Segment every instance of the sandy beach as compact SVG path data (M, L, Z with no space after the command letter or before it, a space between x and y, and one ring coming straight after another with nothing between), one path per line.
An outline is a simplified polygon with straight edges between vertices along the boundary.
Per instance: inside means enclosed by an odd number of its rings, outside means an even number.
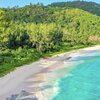
M59 78L59 77L63 77L70 69L73 64L75 64L74 60L73 59L80 56L85 55L91 52L98 51L100 50L100 45L98 45L96 46L90 47L78 50L75 50L61 54L53 56L49 58L45 59L40 59L40 60L29 65L25 65L21 67L16 69L16 70L1 78L0 79L0 100L35 100L50 100L52 97L57 91L58 90L56 80L60 79ZM69 73L68 75L70 75Z

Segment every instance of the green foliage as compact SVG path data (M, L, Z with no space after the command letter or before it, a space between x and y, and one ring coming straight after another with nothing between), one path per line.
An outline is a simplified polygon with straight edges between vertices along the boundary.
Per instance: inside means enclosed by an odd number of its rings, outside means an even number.
M38 52L35 50L31 49L27 49L23 48L25 49L19 48L15 50L13 50L7 49L2 51L1 49L0 52L0 76L2 76L6 74L20 66L24 64L26 64L37 60L41 57L43 56Z
M83 1L77 0L74 1L70 2L72 1L66 2L59 2L53 3L49 6L56 7L60 7L73 8L77 8L82 9L89 12L97 15L100 16L100 4L98 4L94 2L89 2L85 1L81 0Z
M13 70L17 67L22 65L36 60L44 56L44 57L49 54L51 55L52 54L56 52L63 52L78 48L84 47L87 46L94 44L100 43L100 17L83 10L72 8L67 9L66 7L55 7L56 5L53 4L54 7L51 6L43 6L42 4L32 5L31 3L31 5L20 8L8 8L0 9L0 75L3 75ZM75 2L70 2L73 3Z
M56 27L58 28L54 30L50 33L51 40L50 41L54 46L57 50L57 46L61 46L62 44L63 32L62 33L61 28ZM55 47L55 45L56 45L56 46Z
M28 35L26 30L19 30L21 31L18 30L16 31L13 32L15 33L9 34L8 39L7 43L8 41L8 48L13 49L20 47L24 48L22 47L27 46L29 47L30 45L30 39L29 35Z

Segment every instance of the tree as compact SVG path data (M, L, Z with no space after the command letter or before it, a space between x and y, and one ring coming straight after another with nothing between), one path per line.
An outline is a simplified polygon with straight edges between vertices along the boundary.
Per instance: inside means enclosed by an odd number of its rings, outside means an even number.
M16 30L18 31L13 32L15 33L9 34L8 39L8 47L11 49L15 49L19 47L25 48L23 47L25 46L30 47L31 42L30 39L29 35L28 35L26 30L19 30L21 31Z

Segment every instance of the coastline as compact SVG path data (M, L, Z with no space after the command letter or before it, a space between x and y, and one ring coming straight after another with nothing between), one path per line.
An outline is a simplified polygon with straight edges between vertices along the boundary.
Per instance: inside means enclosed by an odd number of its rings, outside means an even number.
M48 94L50 97L50 95L55 94L57 90L55 81L60 77L62 77L64 74L64 70L65 72L69 70L73 64L76 64L73 62L69 62L70 59L73 58L84 55L85 54L96 51L99 51L100 49L100 45L96 45L98 46L89 47L78 50L75 50L60 54L58 54L47 59L42 59L29 65L25 65L19 68L7 75L1 78L0 79L0 90L2 90L2 94L0 91L0 99L5 100L5 98L10 97L11 97L12 94L17 94L21 92L23 90L28 91L29 95L27 96L22 97L20 98L37 97L38 99L39 100L51 100L48 98ZM54 84L54 87L51 85ZM62 69L62 73L60 72ZM51 92L54 91L54 93ZM57 72L56 74L54 73ZM66 70L65 69L66 67Z
M51 80L48 78L50 78L50 74L49 73L48 77L46 73L44 76L46 79L46 81L51 82L53 80L55 80L56 81L58 77L58 82L61 76L62 78L65 74L66 73L69 71L72 66L76 64L76 65L78 64L73 61L69 62L70 59L77 58L79 56L80 57L81 56L85 56L83 55L87 56L85 55L89 53L91 54L91 52L99 51L100 50L100 46L99 45L97 46L84 48L84 49L70 51L70 52L65 53L53 56L54 57L61 57L65 58L62 60L61 58L61 62L64 64L59 64L59 67L58 65L56 70L60 71L58 73L57 75L57 73L55 74L51 72L51 76L53 76ZM57 82L52 83L54 84L50 89L46 88L48 89L44 91L40 91L36 93L36 95L38 99L39 100L51 100L53 96L53 94L56 95L59 89L57 86ZM61 72L62 68L63 69L64 69L62 74ZM68 59L67 60L65 59L66 57L66 55ZM70 75L68 72L68 77ZM81 62L78 62L79 65ZM55 71L54 69L53 72Z

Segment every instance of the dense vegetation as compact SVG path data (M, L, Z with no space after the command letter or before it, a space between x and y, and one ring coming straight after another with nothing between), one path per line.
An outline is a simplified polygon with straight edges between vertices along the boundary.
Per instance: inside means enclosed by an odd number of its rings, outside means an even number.
M82 9L89 12L97 15L100 16L100 4L98 4L94 2L89 2L81 0L76 0L72 2L71 1L67 2L56 2L51 4L50 6L55 7L60 7L73 8L77 8Z
M1 8L0 11L0 76L5 74L19 66L23 64L31 62L36 60L40 58L40 57L44 57L50 54L57 52L62 52L87 46L95 44L98 44L100 41L100 17L92 14L86 11L79 9L74 9L72 8L68 9L64 7L58 7L44 6L41 4L34 5L30 4L30 5L20 8L16 7L12 8Z

